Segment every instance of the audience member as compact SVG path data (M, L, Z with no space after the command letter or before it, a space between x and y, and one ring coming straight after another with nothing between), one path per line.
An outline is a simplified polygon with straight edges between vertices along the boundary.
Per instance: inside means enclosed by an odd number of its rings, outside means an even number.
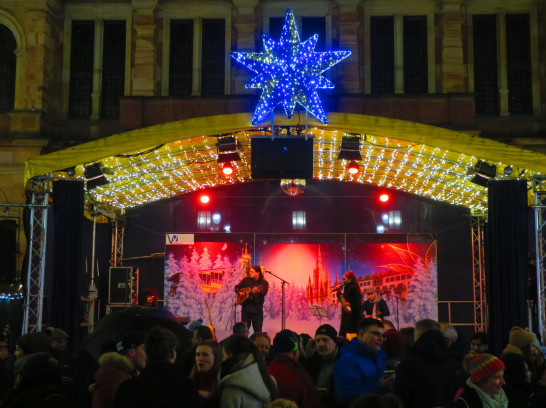
M117 388L113 408L138 408L142 407L169 408L176 406L183 406L189 408L198 407L198 396L197 389L189 379L179 373L174 366L176 356L177 338L170 330L158 327L153 329L146 335L145 344L145 351L148 359L146 365L139 376L125 381Z
M74 401L69 398L63 388L56 364L47 353L35 353L23 357L24 361L21 371L17 376L15 387L8 392L2 403L2 408L70 408L75 406Z
M7 391L13 387L14 383L14 359L11 355L9 351L9 346L8 342L5 338L1 338L0 341L0 403Z
M385 340L383 344L382 349L386 352L387 356L385 363L388 369L393 369L398 366L399 363L405 359L407 353L406 348L404 336L397 330L392 329L385 332Z
M205 340L198 345L196 349L195 365L191 372L190 377L197 388L199 395L199 406L209 408L217 407L219 403L217 389L218 377L223 358L222 353L222 349L219 343L214 340Z
M236 323L235 323L232 330L232 334L240 336L249 337L249 331L248 326L246 322L238 322Z
M310 375L318 392L320 407L326 408L332 405L334 400L333 389L333 374L334 366L339 357L339 349L336 342L337 338L337 332L335 328L328 324L323 324L315 331L315 340L317 351L315 354L305 360L304 364L305 368Z
M265 363L261 357L260 352L250 339L242 336L230 336L221 343L223 348L224 356L224 360L221 367L219 384L220 402L220 408L262 408L265 402L273 400L277 397L277 392L275 383L268 372Z
M508 353L512 353L521 355L524 357L527 364L532 373L532 384L535 384L540 378L532 353L531 347L535 339L532 333L518 326L514 326L510 331L509 336L509 342L502 354L503 356Z
M111 407L117 389L121 383L138 374L145 368L147 357L144 347L145 335L138 332L127 332L116 345L117 352L109 352L102 354L99 360L100 367L97 371L94 376L95 381L93 389L92 408L106 408Z
M250 337L250 339L256 346L259 350L264 361L268 362L271 346L271 340L267 333L262 332L253 333Z
M469 365L469 369L471 376L467 380L461 394L456 398L454 408L508 408L508 399L502 387L505 383L503 379L504 369L504 365L502 361L493 355L483 353L474 357Z
M509 402L507 407L511 408L522 408L529 407L529 404L531 392L531 373L523 356L512 353L508 353L501 358L505 366L504 375L505 384L503 387Z
M292 401L286 399L278 398L273 401L269 402L264 405L264 408L298 408L297 404Z
M452 401L458 389L463 385L464 377L462 366L450 356L446 338L441 332L439 324L435 320L425 319L416 323L415 330L415 343L405 361L400 364L397 370L394 386L394 393L400 397L406 408L427 408L448 406Z
M76 367L76 362L75 358L67 349L69 337L65 331L59 328L55 328L51 331L50 340L50 347L49 351L52 357L57 363L61 377L62 385L67 386L72 382L74 378Z
M379 319L383 319L391 315L387 304L380 294L376 293L375 288L370 288L366 290L366 294L367 300L363 302L362 306L364 317L371 317Z
M414 334L415 328L413 327L406 327L401 329L400 328L400 333L403 337L406 350L409 351L414 344L415 342Z
M277 385L279 397L293 401L301 408L316 408L318 405L318 396L310 376L304 369L298 361L300 353L299 346L299 339L298 335L290 330L286 329L279 332L274 338L272 350L274 354L268 368L269 373L275 378Z
M197 345L202 342L206 340L215 340L213 333L210 327L199 324L192 328L192 348L186 351L180 363L181 368L182 372L185 376L189 376L195 364L195 354Z
M383 325L381 321L371 318L364 318L358 326L357 337L343 347L340 352L341 356L334 366L334 385L336 402L339 407L346 407L358 397L365 394L377 393L384 394L392 388L393 381L392 377L384 375L386 354L381 348L384 340Z
M50 337L46 334L42 332L33 332L22 335L17 341L14 355L18 359L23 356L32 354L37 353L48 353L50 344Z
M458 333L456 329L453 325L446 323L440 323L441 330L446 338L450 355L461 365L463 360L468 353L468 348L464 342L459 338Z
M477 354L485 353L488 349L489 341L489 337L487 333L483 332L476 332L472 337L470 341L470 350Z

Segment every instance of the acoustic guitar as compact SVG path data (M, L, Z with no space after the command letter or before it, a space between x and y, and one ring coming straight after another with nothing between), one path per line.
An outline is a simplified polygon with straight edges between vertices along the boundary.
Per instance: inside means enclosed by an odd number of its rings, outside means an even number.
M242 305L245 301L249 299L251 294L253 291L253 287L245 287L247 288L242 288L238 290L236 302L237 305ZM257 285L259 286L254 286L256 287L261 291L264 289L264 285Z

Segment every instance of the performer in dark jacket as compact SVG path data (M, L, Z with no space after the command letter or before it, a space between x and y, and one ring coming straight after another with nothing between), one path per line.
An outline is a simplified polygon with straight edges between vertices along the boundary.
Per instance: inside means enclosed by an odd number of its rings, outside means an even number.
M357 328L359 323L362 318L361 306L362 302L362 294L356 277L353 271L349 270L343 276L343 292L339 291L337 295L342 307L341 324L339 332L339 335L343 337L348 333L357 333Z
M385 300L372 288L366 290L367 300L363 304L363 309L364 317L370 317L383 319L391 314Z
M250 269L249 276L240 281L238 285L235 286L235 291L238 295L238 305L242 301L242 305L241 320L247 323L248 329L252 325L254 332L262 332L263 316L263 306L265 297L268 291L268 283L264 278L260 265L253 265Z

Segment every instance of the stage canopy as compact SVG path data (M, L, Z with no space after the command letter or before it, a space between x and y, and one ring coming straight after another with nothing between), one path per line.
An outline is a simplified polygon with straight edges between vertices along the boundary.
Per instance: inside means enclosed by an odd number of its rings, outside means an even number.
M475 167L478 160L497 167L497 178L529 178L535 174L546 174L546 155L465 133L403 120L355 114L329 113L327 125L309 119L309 134L314 135L314 179L329 179L374 185L406 192L479 211L487 209L487 188L470 181L476 175ZM51 174L54 179L69 178L67 170L75 167L75 177L85 178L84 168L98 163L108 182L87 192L88 196L113 210L137 207L151 202L202 189L223 185L252 181L250 167L250 141L252 137L270 135L270 127L254 127L250 125L251 113L241 113L188 119L137 129L41 156L26 162L25 181L33 177ZM223 175L222 164L217 162L217 140L224 136L234 136L240 145L238 152L241 160L234 162L234 173L230 176ZM338 159L343 136L360 136L361 150L360 173L351 176L346 170L349 161ZM304 133L304 113L300 117L286 118L280 115L275 115L275 127L280 127L279 133ZM504 175L503 170L510 165L512 169L511 175Z

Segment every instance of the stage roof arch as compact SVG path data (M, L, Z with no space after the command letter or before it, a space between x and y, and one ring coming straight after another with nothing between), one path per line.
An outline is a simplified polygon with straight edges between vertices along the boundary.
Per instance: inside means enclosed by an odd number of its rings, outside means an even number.
M462 132L398 119L346 113L329 113L327 125L311 119L308 124L309 133L314 135L314 178L368 184L402 191L479 211L487 209L487 188L470 181L475 174L474 166L480 160L497 166L497 178L517 178L546 173L546 155ZM212 187L252 181L250 169L250 142L252 137L270 134L269 127L254 127L250 125L251 112L186 119L129 131L48 154L26 161L25 181L33 177L51 174L54 179L68 178L66 169L75 167L77 177L84 178L84 167L99 162L109 183L87 191L88 196L114 210L136 207L158 200ZM232 176L225 176L217 159L216 145L219 136L234 136L241 145L240 161L234 162L235 170ZM347 160L337 160L343 136L361 136L361 152L360 173L351 176L346 170ZM275 115L275 127L302 131L304 114L288 119L280 115ZM512 175L503 175L503 168L512 166Z

